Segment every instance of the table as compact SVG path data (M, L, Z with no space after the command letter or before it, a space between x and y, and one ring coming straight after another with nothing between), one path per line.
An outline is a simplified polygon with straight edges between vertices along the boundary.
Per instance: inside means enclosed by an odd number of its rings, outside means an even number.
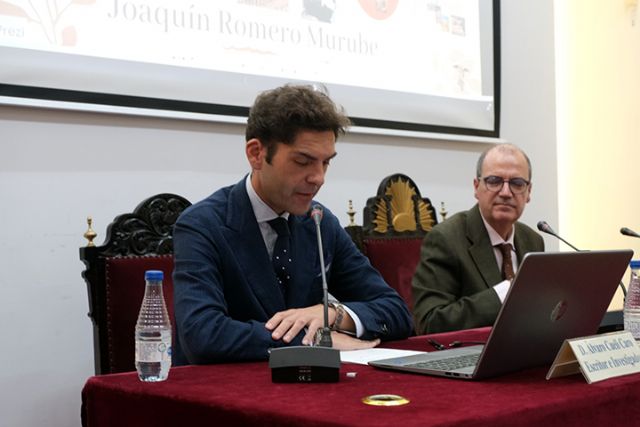
M483 381L471 381L427 376L376 369L368 366L342 363L339 383L321 384L273 384L267 362L172 367L168 381L158 383L144 383L139 381L135 372L90 377L82 392L82 419L84 427L117 426L151 426L202 425L239 426L255 425L354 426L528 426L615 425L633 425L640 415L640 374L620 377L588 385L582 376L576 375L546 381L545 376L549 366L530 369ZM398 394L410 400L408 405L392 407L369 406L362 403L362 397L381 393ZM429 335L445 344L458 340L486 340L490 328ZM386 344L386 347L432 351L424 335ZM355 378L346 374L356 372Z

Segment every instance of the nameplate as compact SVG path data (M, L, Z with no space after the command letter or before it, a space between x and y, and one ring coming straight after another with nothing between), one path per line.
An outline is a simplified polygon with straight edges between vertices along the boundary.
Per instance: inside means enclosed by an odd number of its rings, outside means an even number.
M630 332L621 331L611 333L571 339L564 341L545 379L580 373L581 372L589 384L611 378L640 372L640 348Z

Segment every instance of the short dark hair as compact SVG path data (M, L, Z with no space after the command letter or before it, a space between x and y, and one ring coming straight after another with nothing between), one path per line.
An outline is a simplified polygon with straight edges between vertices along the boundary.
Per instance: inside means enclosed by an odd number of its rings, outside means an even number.
M488 153L494 150L499 150L505 152L511 151L512 152L520 152L524 157L527 163L529 175L528 180L531 181L532 177L532 169L531 162L529 158L525 152L519 147L514 144L507 143L503 143L494 145L483 151L478 159L476 166L476 177L481 179L482 173L482 169L484 161Z
M247 141L254 138L258 139L267 149L266 161L270 162L276 148L277 143L292 144L299 132L303 130L322 131L332 131L337 138L345 133L351 122L345 113L343 108L337 106L329 97L324 90L317 90L313 87L308 85L286 85L281 87L263 92L258 96L250 110L245 136Z

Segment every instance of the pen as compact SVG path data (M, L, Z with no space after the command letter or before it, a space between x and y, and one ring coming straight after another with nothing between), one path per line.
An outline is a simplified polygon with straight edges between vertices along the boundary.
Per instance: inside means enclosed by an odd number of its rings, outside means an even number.
M442 350L446 348L446 346L439 342L431 338L427 338L428 343L432 346L437 350Z
M476 345L481 344L485 344L485 342L483 341L454 341L449 344L449 347L458 347L463 345L476 344Z

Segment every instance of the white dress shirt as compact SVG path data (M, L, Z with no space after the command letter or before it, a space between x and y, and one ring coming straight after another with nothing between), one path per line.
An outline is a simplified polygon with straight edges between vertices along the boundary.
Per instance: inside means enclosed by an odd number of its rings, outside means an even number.
M257 194L251 182L251 174L246 179L246 189L266 247L270 258L272 257L277 235L276 231L267 222L280 216L284 218L288 220L290 214L286 211L281 215L279 215L264 202ZM356 327L356 336L359 337L363 334L364 328L361 321L355 313L345 305L343 306L354 322ZM333 296L329 294L329 301L338 301Z

